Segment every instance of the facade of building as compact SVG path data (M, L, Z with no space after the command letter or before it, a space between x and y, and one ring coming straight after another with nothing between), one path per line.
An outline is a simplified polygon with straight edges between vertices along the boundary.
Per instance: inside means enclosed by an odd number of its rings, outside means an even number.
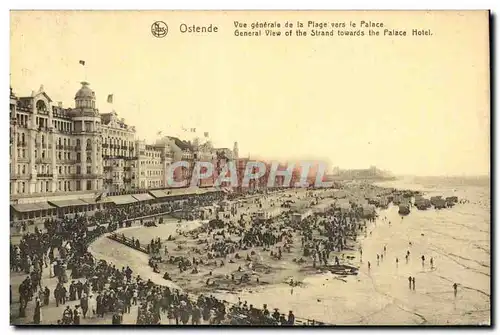
M136 141L136 146L138 153L138 167L137 171L138 181L138 187L141 189L153 189L166 188L168 187L166 179L167 177L167 170L172 162L173 156L169 144L159 142L153 145L146 144L145 141Z
M151 144L136 140L136 128L129 125L114 112L100 114L96 104L96 95L87 82L81 82L82 86L76 93L74 99L74 107L64 108L61 103L54 102L42 86L29 96L17 96L10 89L10 198L12 207L11 220L34 219L74 213L106 207L105 202L101 203L102 195L110 196L128 193L142 193L146 190L163 189L169 188L167 171L172 163L182 160L188 162L188 167L177 168L173 179L191 181L194 167L197 161L211 162L220 168L226 161L238 158L238 147L236 142L232 151L226 148L214 149L210 141L200 144L198 140L186 141L176 137L166 136ZM197 186L212 187L217 176L216 171L210 178L206 178Z
M104 178L104 182L103 189L108 193L116 193L124 191L130 191L138 187L137 172L137 165L138 158L135 139L136 135L135 127L127 125L123 119L118 119L118 115L114 112L101 114L102 151Z
M16 97L11 90L10 99L10 193L12 199L36 198L70 192L94 192L102 189L103 185L100 125L101 119L95 105L95 93L88 87L88 83L83 83L75 96L75 108L64 108L59 104L55 104L41 86L38 92L33 92L29 97Z

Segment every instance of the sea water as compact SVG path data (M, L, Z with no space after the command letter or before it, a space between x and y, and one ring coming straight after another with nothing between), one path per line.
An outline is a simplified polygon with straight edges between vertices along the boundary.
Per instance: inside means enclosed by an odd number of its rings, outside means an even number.
M357 276L340 277L329 273L309 277L304 280L304 285L293 289L285 283L244 291L237 294L219 292L216 296L235 303L238 297L257 307L268 304L269 308L279 308L280 312L286 314L291 309L296 316L332 324L361 325L423 325L490 324L490 198L489 179L431 178L415 178L383 184L382 186L423 191L427 198L436 195L453 196L470 201L449 209L420 211L413 207L411 214L403 218L399 215L396 205L380 212L378 221L369 225L367 237L360 240L363 255L358 254L356 261L361 269ZM409 289L408 276L415 277L415 290ZM383 259L377 263L376 254L384 255L384 245L387 249ZM410 256L407 264L404 256L410 250ZM459 284L455 297L453 283ZM433 257L434 268L429 264ZM422 254L426 260L422 266Z

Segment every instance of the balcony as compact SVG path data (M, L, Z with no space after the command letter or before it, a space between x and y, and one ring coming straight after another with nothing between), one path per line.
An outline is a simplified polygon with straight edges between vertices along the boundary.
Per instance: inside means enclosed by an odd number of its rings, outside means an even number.
M31 174L11 174L10 176L10 180L27 180L31 179Z
M59 150L63 150L65 147L62 145L58 145L60 144L56 145L56 149Z
M81 148L83 147L79 146L75 146L74 149L76 151L81 151Z
M103 143L102 146L102 148L107 148L110 146L106 143Z
M111 166L104 166L103 171L105 172L109 172L113 170L113 167Z
M131 183L132 179L130 178L123 178L123 182L126 183Z
M35 160L35 164L48 164L52 163L52 159L50 157L47 157L43 158L38 158Z
M96 130L88 130L82 129L80 130L73 130L74 135L75 134L82 135L86 134L93 135L101 134L101 132Z
M51 174L37 174L36 177L39 178L53 178L53 174L49 173Z
M96 179L104 177L100 174L72 174L71 177L73 179Z
M125 167L122 169L126 172L130 172L131 171L131 167Z
M123 145L121 147L122 150L126 150L127 148L127 146Z

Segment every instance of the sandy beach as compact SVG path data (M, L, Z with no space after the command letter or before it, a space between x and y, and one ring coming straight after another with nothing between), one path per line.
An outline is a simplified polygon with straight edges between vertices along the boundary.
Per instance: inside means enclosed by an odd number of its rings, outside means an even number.
M301 272L287 258L273 267L281 267L283 271L276 271L259 285L255 284L245 288L233 288L230 292L205 285L207 268L196 275L189 274L179 280L177 273L172 275L174 283L163 280L160 274L154 274L147 265L148 256L102 237L92 245L92 251L119 265L128 264L142 275L160 284L177 285L187 291L211 293L217 297L232 302L238 302L238 297L257 307L265 304L283 311L293 310L297 316L338 325L365 325L405 324L409 325L488 324L490 312L489 213L479 208L488 195L468 190L465 194L472 198L471 203L456 205L453 209L439 211L432 209L425 211L413 210L410 215L402 219L394 206L380 211L377 221L368 225L368 234L357 240L363 251L362 260L358 251L351 253L356 257L349 263L359 266L360 270L358 276L340 276L329 273ZM159 235L160 228L139 228L124 229L123 234L146 240ZM168 232L175 235L176 225L162 225L161 234L166 239ZM234 271L237 263L213 273L214 277ZM416 291L408 289L408 275L416 278ZM293 288L284 281L291 277L303 283ZM376 254L383 254L384 245L388 250L377 266ZM183 224L182 230L195 229L197 223ZM458 294L454 297L452 283L459 283ZM405 256L407 251L412 253L406 265ZM428 262L431 257L435 260L433 270ZM420 258L423 254L426 259L424 266ZM371 269L366 265L371 262Z

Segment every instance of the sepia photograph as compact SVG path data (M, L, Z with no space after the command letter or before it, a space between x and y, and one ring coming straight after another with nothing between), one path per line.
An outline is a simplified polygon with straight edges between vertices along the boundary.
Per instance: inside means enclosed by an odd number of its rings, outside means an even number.
M243 327L436 326L492 326L490 102L490 12L486 10L440 11L267 11L70 10L10 10L9 106L10 318L11 326L86 326L107 325L200 327L217 326Z

